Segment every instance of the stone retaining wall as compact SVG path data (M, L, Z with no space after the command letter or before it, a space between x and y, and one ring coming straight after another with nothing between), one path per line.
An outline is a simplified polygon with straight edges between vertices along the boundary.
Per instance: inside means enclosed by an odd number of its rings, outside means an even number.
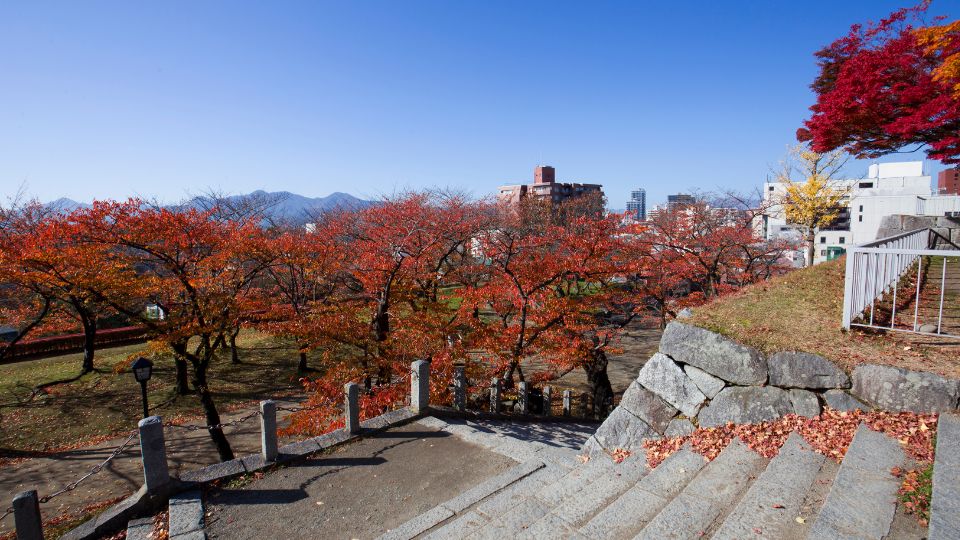
M931 373L914 372L894 367L866 364L858 366L850 375L821 356L802 352L781 352L766 357L756 350L702 328L674 321L664 331L658 352L649 359L624 394L620 403L583 447L589 453L620 448L640 452L643 439L687 435L697 427L714 427L728 423L756 423L775 419L790 413L811 417L819 415L823 405L839 410L868 409L921 412L939 412L956 409L960 400L960 381L947 379Z

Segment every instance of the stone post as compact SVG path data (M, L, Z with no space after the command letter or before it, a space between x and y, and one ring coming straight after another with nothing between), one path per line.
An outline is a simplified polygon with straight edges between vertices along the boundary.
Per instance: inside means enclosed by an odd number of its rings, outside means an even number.
M261 437L262 457L267 462L274 462L278 454L277 423L276 415L277 409L276 403L271 400L265 400L260 402L260 408L261 416L260 420L261 428Z
M13 499L13 506L16 536L18 540L44 540L38 497L36 490L32 490L19 493Z
M419 360L411 363L411 406L414 411L419 414L425 413L428 409L429 405L429 375L430 363L424 360Z
M490 401L490 413L500 413L501 393L501 383L498 377L491 378Z
M562 397L562 412L563 416L567 417L571 415L572 394L570 390L564 390Z
M465 366L454 366L454 378L453 382L454 388L454 407L459 411L464 411L466 407L466 396L467 382Z
M360 433L361 429L359 415L359 384L352 382L344 385L345 399L345 406L344 410L345 424L345 428L350 435L356 435Z
M518 388L517 411L518 412L525 415L529 413L529 395L527 382L523 381L518 383Z
M543 412L542 410L544 416L550 416L552 412L552 389L549 385L544 387L543 392Z
M145 482L147 492L152 494L167 486L170 480L167 461L162 420L160 416L150 416L139 421L138 425Z

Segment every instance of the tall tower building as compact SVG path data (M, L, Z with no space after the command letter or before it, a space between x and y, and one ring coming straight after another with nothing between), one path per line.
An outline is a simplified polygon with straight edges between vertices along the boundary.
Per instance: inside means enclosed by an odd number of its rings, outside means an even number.
M646 219L646 194L644 188L638 188L638 189L631 191L631 198L626 204L626 209L628 213L633 213L636 218L637 219L642 221Z

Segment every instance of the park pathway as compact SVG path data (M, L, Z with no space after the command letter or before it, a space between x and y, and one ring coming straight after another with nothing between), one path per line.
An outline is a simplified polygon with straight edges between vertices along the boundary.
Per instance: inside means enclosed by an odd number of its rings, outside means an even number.
M37 490L40 497L55 492L89 472L92 468L106 459L128 438L124 436L88 447L62 452L9 465L0 468L0 513L8 507L16 493L32 489ZM138 440L135 436L127 447L101 471L80 484L76 489L62 494L47 503L40 504L44 520L62 515L80 512L85 507L99 502L129 495L139 489L143 482ZM184 427L202 425L202 420L180 426L170 426L165 429L168 460L171 473L177 475L219 462L217 452L206 430L189 430ZM254 416L241 423L224 429L236 455L254 454L260 451L260 429L258 416ZM259 409L255 406L221 415L224 423L240 419ZM0 520L0 535L13 530L13 515ZM291 413L278 410L278 422L283 426L282 419ZM278 405L290 407L298 404L291 401L277 401Z

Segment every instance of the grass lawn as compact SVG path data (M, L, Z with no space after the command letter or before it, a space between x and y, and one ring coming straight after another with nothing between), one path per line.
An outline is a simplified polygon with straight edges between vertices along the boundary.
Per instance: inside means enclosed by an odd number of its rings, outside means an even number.
M897 366L912 370L929 371L953 378L960 378L960 340L900 333L870 333L857 330L846 332L841 328L845 259L841 258L811 268L799 270L772 280L747 287L740 291L696 309L690 322L717 332L769 354L778 351L804 351L818 354L833 361L848 371L860 363L872 363Z
M96 371L73 382L48 388L49 392L29 399L34 386L50 381L75 377L80 371L81 355L77 353L4 365L0 365L0 458L28 457L34 453L70 448L94 442L99 438L133 429L143 413L140 389L129 370L114 374L114 366L146 349L145 343L97 351L95 362ZM299 393L302 387L298 381L296 349L288 344L255 332L244 332L238 341L242 364L231 364L228 351L221 351L219 359L211 365L209 379L220 413L249 402ZM202 415L202 410L196 395L176 396L174 389L174 367L172 357L166 356L154 360L154 374L147 388L152 413L161 415L166 419Z

